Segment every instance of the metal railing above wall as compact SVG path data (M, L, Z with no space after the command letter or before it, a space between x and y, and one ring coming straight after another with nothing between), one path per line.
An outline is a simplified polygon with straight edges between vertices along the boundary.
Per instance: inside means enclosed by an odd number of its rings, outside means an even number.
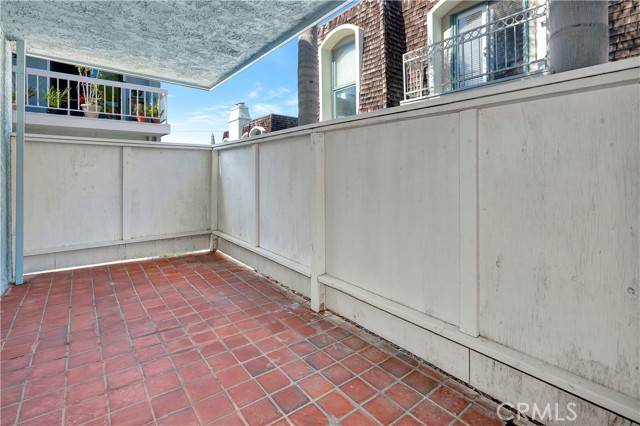
M413 100L520 76L542 72L548 70L547 53L548 28L547 3L542 3L494 20L486 19L486 23L469 30L407 53L403 55L404 101Z
M160 88L84 76L27 68L26 77L27 84L25 106L27 112L35 112L71 116L117 120L137 121L147 123L162 123L167 121L168 91ZM86 101L85 97L87 93L92 93L95 102ZM14 81L13 94L13 101L15 106L15 77Z

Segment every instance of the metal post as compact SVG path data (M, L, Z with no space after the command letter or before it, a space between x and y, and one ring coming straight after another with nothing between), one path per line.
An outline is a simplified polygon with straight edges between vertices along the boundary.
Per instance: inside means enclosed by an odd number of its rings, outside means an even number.
M18 39L16 43L17 66L16 71L16 165L16 227L15 258L16 266L15 275L16 285L24 284L23 269L24 245L24 154L25 132L25 112L26 78L26 60L25 41Z

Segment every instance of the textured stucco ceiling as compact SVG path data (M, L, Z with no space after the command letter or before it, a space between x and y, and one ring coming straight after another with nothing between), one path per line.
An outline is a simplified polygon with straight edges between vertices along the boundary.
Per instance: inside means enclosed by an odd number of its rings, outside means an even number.
M94 66L118 72L208 89L213 88L345 3L345 1L291 0L124 1L120 0L56 1L0 0L1 25L9 37L24 39L29 54L72 63Z

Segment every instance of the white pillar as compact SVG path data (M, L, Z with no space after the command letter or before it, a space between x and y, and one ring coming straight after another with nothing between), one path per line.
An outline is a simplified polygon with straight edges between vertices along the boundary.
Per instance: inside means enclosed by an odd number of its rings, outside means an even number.
M16 54L17 58L16 67L16 102L17 106L16 113L16 161L15 165L16 169L16 214L15 221L16 225L15 258L15 281L16 285L23 284L24 236L24 154L25 132L25 105L26 83L26 52L24 40L16 40Z
M12 118L11 96L12 92L12 73L11 46L0 26L0 294L4 293L8 286L14 279L14 271L12 257L12 227L11 222L12 218L11 187L11 140Z

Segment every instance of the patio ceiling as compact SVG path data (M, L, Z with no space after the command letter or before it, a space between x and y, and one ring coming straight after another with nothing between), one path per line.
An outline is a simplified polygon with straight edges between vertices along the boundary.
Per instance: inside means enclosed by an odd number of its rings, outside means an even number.
M90 66L111 71L206 89L212 89L342 6L346 1L307 0L303 1L273 0L139 1L50 1L0 0L0 16L2 27L9 37L25 39L28 54L55 60Z

